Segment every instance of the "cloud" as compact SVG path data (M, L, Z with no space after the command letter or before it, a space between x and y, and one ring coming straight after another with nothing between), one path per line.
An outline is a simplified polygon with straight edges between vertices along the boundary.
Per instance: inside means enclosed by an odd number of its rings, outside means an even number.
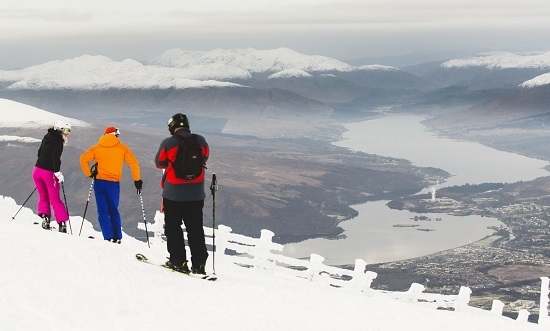
M550 3L546 0L525 0L520 2L509 0L415 0L204 0L195 2L168 0L145 1L141 0L97 0L92 3L69 0L0 2L0 31L11 31L0 35L3 48L13 47L6 51L17 54L44 44L48 48L54 47L59 54L65 50L71 53L58 59L87 54L102 54L116 59L131 58L140 60L154 52L153 56L171 48L206 50L218 48L266 48L289 47L305 53L350 58L366 56L370 54L402 54L419 50L449 48L481 51L498 49L511 51L548 48L546 37L550 32ZM42 48L43 54L52 54L55 50ZM6 63L6 55L0 54L1 63Z
M91 21L93 17L92 12L79 10L58 9L50 10L26 9L16 9L12 10L2 10L0 13L0 19L5 20L18 21L23 20L28 22L26 23L32 23L32 21L39 22L39 21L48 22L56 21L63 22L74 22Z

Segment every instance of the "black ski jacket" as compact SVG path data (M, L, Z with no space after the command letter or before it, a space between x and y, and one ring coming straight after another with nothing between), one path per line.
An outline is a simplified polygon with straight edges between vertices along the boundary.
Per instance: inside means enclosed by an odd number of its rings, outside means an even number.
M61 156L63 152L64 140L60 132L52 128L48 129L48 133L44 136L37 154L38 158L35 166L39 168L55 172L59 172L61 164Z

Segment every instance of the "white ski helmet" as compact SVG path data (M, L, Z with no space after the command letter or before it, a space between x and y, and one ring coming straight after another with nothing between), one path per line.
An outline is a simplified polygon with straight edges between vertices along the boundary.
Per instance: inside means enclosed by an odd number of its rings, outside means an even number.
M67 121L61 120L59 120L55 122L53 128L57 131L63 132L65 131L70 132L71 128L71 126Z

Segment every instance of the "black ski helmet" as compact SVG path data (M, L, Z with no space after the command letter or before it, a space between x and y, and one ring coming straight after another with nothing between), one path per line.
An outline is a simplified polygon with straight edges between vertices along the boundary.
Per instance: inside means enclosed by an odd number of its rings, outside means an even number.
M174 134L176 128L184 127L189 129L189 121L186 115L179 113L178 113L174 115L168 120L168 127L171 134Z

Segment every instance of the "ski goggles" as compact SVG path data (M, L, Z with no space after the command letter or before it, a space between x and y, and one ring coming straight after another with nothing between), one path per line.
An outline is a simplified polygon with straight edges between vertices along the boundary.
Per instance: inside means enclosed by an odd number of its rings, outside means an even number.
M62 132L64 135L68 135L71 131L72 130L68 128L64 128L62 131Z

